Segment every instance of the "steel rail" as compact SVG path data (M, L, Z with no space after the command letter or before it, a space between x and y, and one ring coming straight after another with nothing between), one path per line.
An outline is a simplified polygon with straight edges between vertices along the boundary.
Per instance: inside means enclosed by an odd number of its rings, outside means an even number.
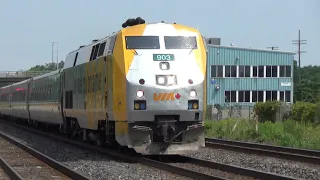
M216 169L218 169L222 171L233 173L245 176L261 179L270 180L268 179L277 180L296 180L296 178L281 175L272 173L265 172L257 170L246 168L242 168L242 167L224 164L211 161L204 160L196 158L185 156L177 156L177 158L181 158L188 162L201 166Z
M172 173L181 175L185 177L189 177L194 179L209 180L225 180L225 178L218 177L205 174L201 173L191 170L174 166L169 164L154 160L140 156L132 156L104 148L99 147L84 143L78 141L70 140L61 136L36 130L37 129L35 129L20 125L9 122L4 122L6 123L16 127L19 128L23 129L30 132L38 134L42 136L50 138L54 140L58 140L78 147L83 148L94 151L97 153L100 153L108 156L113 158L125 160L127 161L139 163L145 165L159 169L167 171Z
M316 164L320 164L320 151L303 149L292 148L277 146L267 145L255 143L251 143L236 141L227 140L219 139L207 138L205 139L206 143L206 147L215 148L219 148L224 149L241 152L248 153L252 153L262 155L266 155L272 157L280 158L284 159L297 161Z
M173 173L192 178L197 179L201 179L205 180L210 179L222 180L226 178L224 178L205 174L191 170L179 167L150 158L147 156L132 156L121 153L114 151L80 142L70 140L60 136L36 130L32 128L10 123L12 125L40 135L71 144L79 147L91 150L113 157L133 162L135 162ZM295 178L291 177L274 174L246 168L242 168L237 166L228 165L210 161L203 160L185 156L176 155L170 157L174 159L179 159L183 161L186 161L193 164L205 167L223 171L229 173L235 174L262 179L272 179L279 180L277 179L291 180L295 180Z
M0 166L9 178L13 180L23 180L23 178L8 164L4 159L0 157Z
M37 151L36 150L25 145L10 137L4 133L2 132L0 132L0 137L1 137L9 142L27 152L36 158L45 163L51 167L55 169L61 173L72 179L83 180L88 180L91 179L78 173L72 170L60 163L42 153Z

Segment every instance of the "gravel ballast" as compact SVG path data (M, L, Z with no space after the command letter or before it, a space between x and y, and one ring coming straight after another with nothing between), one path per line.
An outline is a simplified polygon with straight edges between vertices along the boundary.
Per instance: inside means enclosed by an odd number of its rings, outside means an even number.
M218 170L205 167L203 167L188 163L172 163L172 165L195 171L205 174L218 177L225 178L231 180L254 180L254 178L244 176L237 174L230 173Z
M223 163L237 166L245 168L249 168L262 171L293 177L298 178L314 180L319 180L320 176L320 166L318 165L305 163L294 161L275 158L270 157L244 153L236 152L228 150L220 149L205 148L201 148L199 152L193 153L189 155L189 156L201 159Z
M28 145L36 150L41 152L71 168L76 171L93 179L106 179L110 180L129 179L135 179L140 180L151 179L174 180L191 179L185 177L174 174L154 168L142 165L138 163L131 163L108 159L108 157L101 155L96 155L92 152L84 150L82 150L78 147L67 144L60 141L52 141L52 139L41 136L37 134L31 133L11 126L0 122L0 131L1 131L13 137L20 142Z

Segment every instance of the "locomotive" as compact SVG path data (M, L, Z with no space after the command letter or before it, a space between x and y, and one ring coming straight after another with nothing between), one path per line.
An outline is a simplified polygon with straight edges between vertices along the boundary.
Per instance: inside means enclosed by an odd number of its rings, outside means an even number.
M108 145L112 147L125 147L133 150L139 154L147 155L181 154L192 151L196 151L201 147L205 147L204 134L204 119L206 103L206 46L204 38L198 30L187 26L175 23L146 23L141 17L134 19L129 19L122 25L122 29L100 40L93 40L91 44L82 46L66 55L64 68L0 88L0 114L11 119L25 120L33 124L54 126L70 138L79 137L85 141Z

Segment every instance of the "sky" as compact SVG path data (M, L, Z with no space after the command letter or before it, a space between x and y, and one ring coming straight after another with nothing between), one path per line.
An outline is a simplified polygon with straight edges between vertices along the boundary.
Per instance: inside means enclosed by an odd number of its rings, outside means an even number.
M120 29L123 22L130 18L142 17L147 22L174 22L198 28L204 36L221 38L221 43L228 46L232 43L236 46L240 47L263 48L275 46L284 51L297 51L297 45L293 45L292 40L298 39L298 30L301 29L301 39L307 40L307 44L302 46L302 50L307 51L301 55L301 62L302 66L311 65L320 65L320 0L314 0L214 0L164 0L158 1L136 0L109 1L103 0L56 0L52 1L36 0L14 0L8 1L0 0L0 71L9 71L26 70L33 66L52 62L52 42L58 42L58 60L64 60L66 55L71 51L78 49L80 45L88 44L94 39L102 38ZM54 61L56 62L56 52L57 46L54 46Z

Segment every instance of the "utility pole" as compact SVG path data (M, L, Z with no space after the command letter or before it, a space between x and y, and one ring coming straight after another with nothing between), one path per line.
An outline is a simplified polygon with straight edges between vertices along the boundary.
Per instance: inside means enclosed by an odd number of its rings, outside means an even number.
M298 56L298 65L300 70L301 66L301 53L305 53L307 51L301 51L301 45L303 44L307 44L306 41L307 40L301 40L300 37L300 31L299 29L298 36L298 40L293 40L293 44L298 44L298 52L297 50Z
M279 47L270 46L272 47L267 47L267 49L276 50L280 49L279 48Z

